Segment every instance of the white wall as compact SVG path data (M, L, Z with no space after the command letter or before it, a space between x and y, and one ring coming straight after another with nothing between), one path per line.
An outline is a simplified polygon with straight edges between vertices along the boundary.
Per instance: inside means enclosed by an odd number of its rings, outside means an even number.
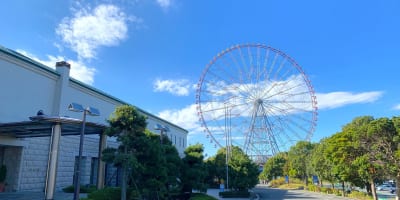
M0 97L1 102L0 107L0 123L22 121L29 121L29 116L35 116L38 110L42 109L45 110L50 110L53 105L53 94L55 90L56 80L59 77L55 74L44 71L25 63L13 60L0 52L0 84L1 88Z
M35 116L38 110L43 110L45 114L59 113L60 116L66 116L79 119L83 118L81 113L74 112L67 110L68 105L73 102L99 109L101 115L96 117L92 116L87 116L87 121L107 125L106 121L113 112L116 106L126 103L119 100L77 81L67 80L64 84L60 84L63 73L68 73L64 68L57 72L49 68L37 66L40 65L26 58L13 56L5 53L0 49L0 83L1 87L0 98L1 102L0 107L0 123L25 121L29 121L29 117ZM49 152L50 137L26 138L19 139L5 136L0 136L0 145L19 146L21 162L14 164L20 169L15 172L19 178L18 182L13 183L13 190L20 190L43 191L45 185L45 181ZM62 136L60 142L57 179L56 189L59 190L64 187L72 184L74 169L75 158L78 154L79 144L79 136ZM166 133L169 138L172 134L172 142L176 147L181 156L187 144L187 131L148 113L141 113L148 116L148 129L154 133L159 134L160 130L154 130L154 124L160 124L169 127L170 131ZM99 135L87 135L85 138L83 155L87 158L85 164L90 164L91 158L98 156L98 151ZM82 180L82 183L88 183L90 175L90 171L85 171L85 176ZM114 146L118 145L112 139L108 139L108 145ZM60 96L61 98L59 103L57 96L62 91ZM5 157L5 162L13 163Z

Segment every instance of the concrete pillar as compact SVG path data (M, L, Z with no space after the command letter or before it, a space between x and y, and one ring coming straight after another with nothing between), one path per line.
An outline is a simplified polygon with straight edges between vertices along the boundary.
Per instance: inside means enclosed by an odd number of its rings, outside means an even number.
M57 124L52 126L52 133L49 154L49 159L48 163L46 180L45 197L46 200L53 200L54 196L56 181L57 170L58 156L59 145L61 137L61 124Z
M102 156L102 152L106 147L107 135L106 135L103 133L101 133L100 136L99 146L98 159L97 185L97 189L101 189L104 188L105 182L105 162L104 162L101 160Z

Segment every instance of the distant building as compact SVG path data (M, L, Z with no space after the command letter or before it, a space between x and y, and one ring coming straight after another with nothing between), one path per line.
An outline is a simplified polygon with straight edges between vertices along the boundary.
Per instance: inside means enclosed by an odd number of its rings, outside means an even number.
M99 161L99 150L108 146L116 146L117 144L113 138L100 137L106 125L106 120L118 105L127 104L123 101L74 79L69 76L71 66L64 62L57 62L56 71L16 52L0 46L0 164L7 165L6 191L44 191L50 193L73 184L73 178L79 147L79 135L81 128L83 113L73 112L67 109L70 103L76 103L97 108L100 112L100 116L87 116L86 133L84 141L81 181L82 184L115 184L118 180L118 170ZM168 131L164 132L176 147L181 156L187 144L187 137L188 131L139 108L137 109L147 117L148 129L159 134L160 130L155 126L168 127ZM97 178L103 176L102 180Z

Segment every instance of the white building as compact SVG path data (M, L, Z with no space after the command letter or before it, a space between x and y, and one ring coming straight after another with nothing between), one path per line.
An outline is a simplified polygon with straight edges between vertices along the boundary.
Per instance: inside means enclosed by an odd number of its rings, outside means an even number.
M87 116L84 142L81 180L81 184L101 184L115 182L115 175L104 163L99 161L99 149L104 148L108 145L116 145L112 138L100 137L106 125L106 120L118 105L128 104L121 100L69 77L70 68L69 63L59 62L54 70L16 52L0 46L0 156L0 164L7 165L6 191L46 191L51 200L53 191L73 184L74 167L79 148L79 136L83 114L70 111L66 108L73 102L97 108L100 112L100 116ZM155 130L155 125L159 124L170 129L162 134L167 134L182 156L187 143L187 137L188 131L180 127L138 108L141 113L147 116L148 129L155 133L160 133L160 130ZM98 176L106 176L101 180L97 179ZM45 115L40 115L39 110Z

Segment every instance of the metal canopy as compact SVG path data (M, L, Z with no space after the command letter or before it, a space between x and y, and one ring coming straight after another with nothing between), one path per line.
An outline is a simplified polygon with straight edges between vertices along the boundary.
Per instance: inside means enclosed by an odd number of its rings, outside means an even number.
M72 118L55 116L39 115L38 116L30 117L31 121L27 121L4 123L0 123L0 135L14 137L18 138L35 137L42 137L51 136L52 132L52 126L57 123L61 124L61 132L63 136L68 135L79 135L81 131L82 125L82 120ZM102 134L106 126L104 125L91 122L85 122L85 134Z

